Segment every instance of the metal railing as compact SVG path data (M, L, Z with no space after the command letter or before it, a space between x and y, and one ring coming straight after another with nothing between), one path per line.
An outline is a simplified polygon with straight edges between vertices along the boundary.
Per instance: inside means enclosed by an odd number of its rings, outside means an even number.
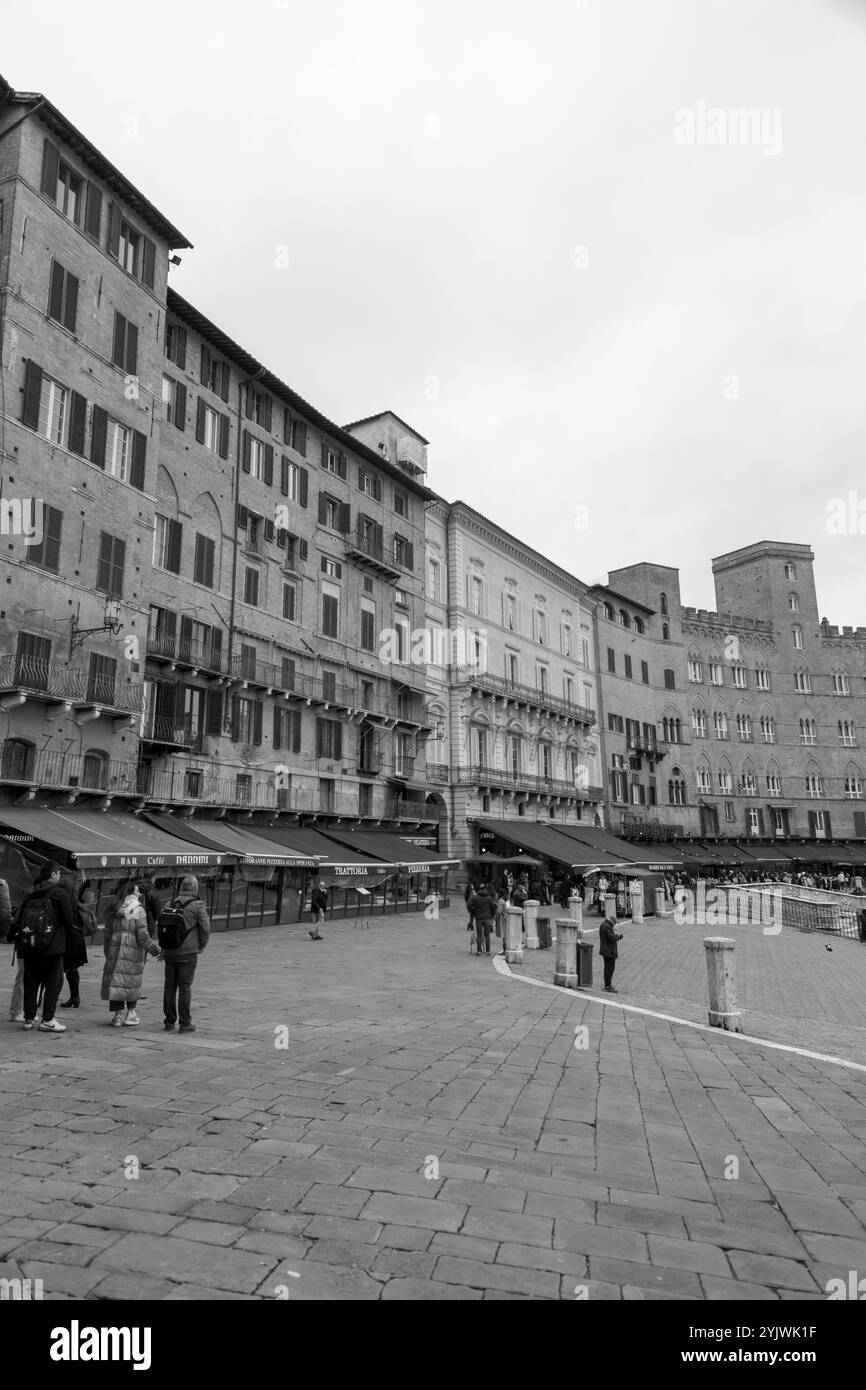
M812 889L809 897L804 897L798 885L773 883L737 885L722 884L718 886L727 894L726 909L729 921L746 925L762 925L765 933L774 934L785 927L808 931L817 931L855 939L866 940L866 898L848 894L821 893L823 900L811 897Z
M440 819L440 810L435 806L429 805L424 802L402 798L395 798L393 804L393 818L438 823Z
M505 769L495 769L480 765L452 768L452 779L461 785L480 785L540 793L592 799L601 799L601 788L591 787L579 787L573 782L522 772L515 773Z
M380 717L427 726L430 718L428 707L421 692L393 693L386 697L376 694L365 696L359 683L330 682L325 676L296 671L289 681L284 681L282 666L237 655L231 660L231 674L234 678L283 692L287 698L310 700L359 711L363 710Z
M87 671L49 660L12 654L0 656L0 689L13 689L41 694L78 704L98 704L127 713L140 713L144 706L144 690L142 684L99 675L93 676Z
M191 724L180 723L168 717L152 715L147 718L144 730L141 736L143 741L173 745L195 752L202 752L204 736L203 730Z
M427 780L436 783L449 783L451 779L451 770L449 764L433 763L427 763L425 769Z
M109 760L86 754L63 753L57 750L38 751L18 745L3 748L0 754L0 782L60 789L79 789L135 795L137 787L137 767L135 763Z
M165 657L200 669L223 673L226 668L226 657L221 647L215 648L212 642L182 638L161 633L149 631L147 637L147 654Z
M469 685L502 696L515 703L533 705L560 712L582 722L592 724L596 723L596 712L591 708L552 694L548 691L530 687L490 673L473 671L465 667L457 672L456 685L461 686Z

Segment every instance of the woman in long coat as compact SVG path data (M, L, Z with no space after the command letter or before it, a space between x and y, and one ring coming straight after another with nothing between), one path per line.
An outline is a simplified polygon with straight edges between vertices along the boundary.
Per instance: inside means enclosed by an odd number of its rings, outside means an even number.
M95 913L95 895L90 886L90 882L80 874L80 882L76 882L76 892L72 893L74 928L67 936L66 950L64 954L64 971L71 995L60 1007L66 1008L80 1008L80 970L88 961L86 946L86 937L95 935L98 930Z
M147 918L138 887L130 882L118 893L106 917L104 946L105 956L101 997L109 1002L111 1026L137 1026L141 1022L134 1008L141 994L146 955L160 955L159 947L151 938L148 931Z

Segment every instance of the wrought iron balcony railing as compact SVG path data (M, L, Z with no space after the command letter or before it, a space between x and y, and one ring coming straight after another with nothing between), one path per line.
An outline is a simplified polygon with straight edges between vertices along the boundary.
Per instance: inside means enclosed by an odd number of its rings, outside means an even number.
M16 690L22 693L79 705L98 704L125 714L140 714L144 706L144 690L142 684L101 675L92 676L88 671L50 660L12 654L0 656L0 690Z
M596 712L588 707L554 695L550 691L530 687L490 673L463 667L457 674L456 685L469 686L503 698L513 703L547 709L561 713L579 722L592 726L596 721Z

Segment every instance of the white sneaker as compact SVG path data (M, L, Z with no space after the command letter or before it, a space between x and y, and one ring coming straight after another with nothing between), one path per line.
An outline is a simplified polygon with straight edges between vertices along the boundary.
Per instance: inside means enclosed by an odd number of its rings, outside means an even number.
M10 1015L10 1021L17 1023L22 1023L26 1020L23 1012L16 1015Z
M42 1020L39 1024L40 1031L48 1031L56 1033L66 1031L66 1026L54 1019L48 1022Z
M119 1010L113 1013L109 1021L109 1026L114 1027L122 1026L124 1019L123 1011Z
M129 1010L123 1022L125 1026L139 1026L141 1022L135 1010Z

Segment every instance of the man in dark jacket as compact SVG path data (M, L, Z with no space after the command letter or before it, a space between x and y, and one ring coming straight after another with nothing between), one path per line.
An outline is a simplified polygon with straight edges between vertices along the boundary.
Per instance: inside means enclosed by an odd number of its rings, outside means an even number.
M600 954L604 963L604 988L606 992L618 993L611 983L615 969L618 952L617 942L623 939L622 935L616 932L616 920L606 916L600 926Z
M326 890L318 880L312 890L310 904L314 916L315 926L309 933L312 940L324 940L321 929L324 924L325 912L328 907L328 899Z
M23 900L16 919L15 930L19 930L28 904L45 902L54 919L55 926L51 940L37 948L20 935L16 936L16 947L24 959L24 1030L32 1030L37 1012L37 1002L40 985L44 990L40 1031L63 1032L66 1028L55 1019L55 1011L63 982L63 961L67 940L72 935L74 920L69 894L60 884L61 872L58 866L47 863L34 889Z
M469 903L470 910L474 916L476 935L477 954L490 954L490 935L491 923L496 913L496 901L488 885L482 885L473 895Z
M195 1031L191 1018L191 987L196 971L198 955L206 948L210 933L210 921L204 904L199 897L197 879L190 874L182 880L180 891L174 902L183 909L188 935L176 950L162 950L160 958L165 964L165 979L163 1003L165 1031L173 1031L179 1015L181 1033Z

